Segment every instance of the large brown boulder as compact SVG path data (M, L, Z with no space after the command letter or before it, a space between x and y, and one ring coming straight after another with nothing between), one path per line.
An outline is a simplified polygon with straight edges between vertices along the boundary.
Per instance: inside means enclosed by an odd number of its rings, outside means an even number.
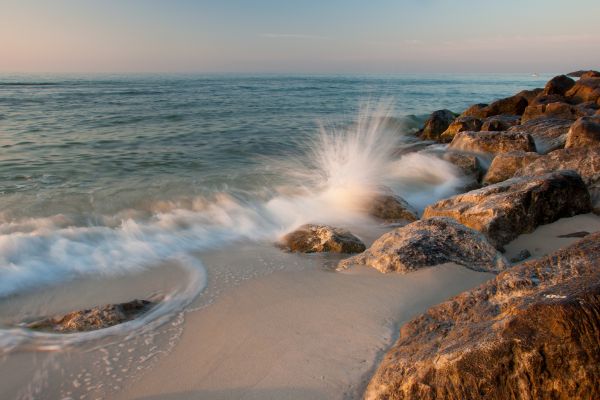
M448 148L453 150L464 151L479 153L488 153L493 154L520 150L528 152L535 151L535 144L533 139L530 135L525 133L503 132L459 132L453 139Z
M300 227L296 230L284 236L281 241L281 247L293 252L309 253L322 252L351 253L358 253L364 251L366 247L362 241L347 230L323 225L306 224Z
M513 126L506 131L509 132L529 134L534 138L537 152L544 153L564 147L568 130L573 122L572 120L550 118L548 119L539 119L528 121L520 125Z
M573 101L578 103L591 101L596 102L600 97L600 77L595 77L593 78L580 78L572 88L566 93L566 97L570 98Z
M482 125L482 121L478 118L470 116L465 116L463 117L459 117L452 122L445 131L441 134L439 138L441 142L447 143L451 142L454 137L458 132L469 131L479 131Z
M382 399L425 400L473 400L600 399L600 263L600 233L595 233L566 248L546 257L519 265L502 272L494 279L434 307L401 327L397 341L387 354L368 385L364 398L368 400Z
M389 223L404 221L412 222L418 219L416 210L402 198L389 192L379 193L370 200L368 210L369 215L383 220Z
M433 218L426 220L420 220L385 234L375 241L371 247L363 253L341 261L337 269L344 269L352 265L366 265L374 268L384 273L391 272L408 272L418 269L450 262L458 263L474 270L496 272L504 269L509 265L504 258L487 240L483 235L448 218Z
M547 95L557 94L558 95L563 95L570 89L575 85L575 81L565 75L560 75L551 79L545 86L543 93Z
M62 333L69 333L91 331L106 328L129 321L146 312L153 307L156 303L145 300L135 300L125 303L105 305L68 313L68 314L54 316L31 322L26 325L29 329L43 331Z
M517 151L515 152L502 153L495 156L483 180L483 183L488 184L492 184L504 181L513 177L516 171L532 162L540 156L538 153L530 152Z
M594 117L581 117L571 127L567 135L565 148L577 147L594 146L600 145L600 118Z
M425 123L423 128L420 132L421 139L426 140L438 140L440 135L445 131L455 118L455 115L449 110L445 109L433 112L429 118Z
M489 117L484 120L480 130L483 131L505 131L511 127L519 124L521 120L520 116L508 115L498 115L496 116Z
M470 192L442 200L426 208L423 214L422 219L434 217L450 217L467 226L485 234L493 245L500 248L521 234L531 232L539 225L547 224L561 218L591 211L590 195L580 176L575 171L559 171L539 176L529 176L514 178Z

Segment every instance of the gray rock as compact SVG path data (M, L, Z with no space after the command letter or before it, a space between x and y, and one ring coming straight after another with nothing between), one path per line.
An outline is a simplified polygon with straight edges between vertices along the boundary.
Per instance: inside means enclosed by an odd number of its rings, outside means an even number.
M391 272L408 272L422 268L449 262L454 262L478 271L498 272L508 265L504 258L487 240L483 235L448 218L433 218L426 220L420 220L387 233L376 240L370 248L363 253L341 261L337 269L343 269L356 264L366 265L374 268L384 273Z

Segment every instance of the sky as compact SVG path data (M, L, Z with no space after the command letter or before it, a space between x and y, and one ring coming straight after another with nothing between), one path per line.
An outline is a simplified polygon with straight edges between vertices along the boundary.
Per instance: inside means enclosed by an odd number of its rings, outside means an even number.
M375 0L130 0L0 0L0 73L142 73L163 72L186 73L223 72L258 73L382 73L427 72L566 72L582 68L600 68L600 0Z

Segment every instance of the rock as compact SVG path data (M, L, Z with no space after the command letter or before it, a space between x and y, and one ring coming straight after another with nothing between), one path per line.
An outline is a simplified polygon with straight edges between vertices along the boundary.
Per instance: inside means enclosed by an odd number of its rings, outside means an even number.
M543 104L528 106L525 110L521 118L522 123L538 118L546 118L569 119L574 120L578 118L577 108L574 107L566 103L555 102L553 103Z
M318 252L357 253L364 251L366 247L363 242L347 230L323 225L306 224L300 227L296 230L284 236L281 243L283 247L293 252L311 253Z
M459 132L454 138L448 147L449 149L480 153L489 153L493 154L520 150L528 152L535 151L535 144L533 139L529 134L509 132Z
M420 134L421 139L426 140L438 140L440 135L445 131L455 118L455 115L449 110L444 109L433 112L429 119L425 123L423 128Z
M517 95L498 100L492 103L485 109L484 116L487 117L503 114L514 115L522 115L525 109L528 105L528 101L526 97L522 94L517 94Z
M510 259L510 262L514 264L515 263L521 262L530 257L531 257L531 253L527 249L523 249L525 250L522 250L514 257Z
M527 90L523 90L515 95L517 96L524 97L527 101L529 105L535 98L539 96L543 93L543 89L539 88L535 88L537 89Z
M572 88L566 93L566 97L577 103L586 102L590 101L595 102L600 98L600 77L594 77L592 78L580 78Z
M560 75L555 77L548 81L544 89L544 94L549 95L555 94L559 95L563 95L570 89L575 85L575 81L565 75Z
M561 218L591 211L590 196L582 179L573 171L558 171L539 176L530 176L514 178L470 192L442 200L426 208L423 214L422 219L437 217L450 217L467 226L485 234L493 245L500 249L521 234L532 232L537 226L549 223Z
M393 151L392 155L395 157L400 157L407 154L417 152L425 149L432 145L437 145L437 142L431 141L419 141L415 142L402 143L397 149Z
M402 198L391 193L379 193L370 201L368 213L372 216L390 222L407 221L411 222L417 220L417 211Z
M460 113L460 117L465 117L470 116L478 118L485 118L485 111L484 111L488 105L488 104L483 103L479 103L473 105L468 108L461 114Z
M447 143L451 142L454 137L458 132L467 131L480 131L482 124L481 120L475 117L469 116L459 117L453 121L445 131L441 134L439 138L441 142Z
M484 184L492 184L504 181L513 177L516 171L528 164L532 162L540 156L538 153L532 152L514 151L516 152L501 153L495 156L483 180Z
M568 100L562 95L554 94L550 95L546 95L542 93L531 101L528 106L540 105L545 104L553 103L557 102L562 103L568 103Z
M497 272L505 268L508 264L501 254L491 245L483 235L448 218L433 218L426 220L420 220L387 233L377 239L369 249L363 253L341 261L337 269L343 269L355 264L366 265L374 268L384 273L391 272L408 272L425 267L451 262L460 264L474 270Z
M508 129L507 132L530 134L534 139L537 152L542 154L564 147L567 133L573 121L571 120L548 118L550 119L541 119L531 120L519 125L514 126Z
M565 399L600 399L600 276L600 233L596 233L549 256L527 262L504 271L494 279L434 307L401 327L397 341L385 356L366 389L365 399L444 400Z
M484 120L480 130L483 131L504 131L508 129L513 126L520 124L520 116L504 115L498 115L487 118Z
M565 148L595 146L600 145L600 118L588 117L581 117L571 127L567 135Z
M522 176L528 176L545 174L551 171L564 170L574 170L579 174L586 185L590 194L594 212L600 211L600 147L595 146L589 147L574 147L566 149L560 149L547 154L539 158L515 172L515 177Z
M600 72L592 70L579 70L567 74L567 76L572 77L586 78L589 77L600 77Z
M484 169L476 155L471 154L451 151L448 151L443 154L442 158L458 167L464 174L464 175L472 177L475 182L479 182L483 174Z
M62 315L54 316L26 324L27 328L34 330L63 333L69 333L91 331L106 328L129 321L146 312L157 304L148 300L136 300L130 302L124 303L99 306Z

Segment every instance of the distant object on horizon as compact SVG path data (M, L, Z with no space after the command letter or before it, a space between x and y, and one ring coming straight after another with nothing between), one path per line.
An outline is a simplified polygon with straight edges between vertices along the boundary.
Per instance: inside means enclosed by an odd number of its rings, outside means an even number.
M532 77L538 77L539 75L539 74L534 72L534 73L531 74Z

